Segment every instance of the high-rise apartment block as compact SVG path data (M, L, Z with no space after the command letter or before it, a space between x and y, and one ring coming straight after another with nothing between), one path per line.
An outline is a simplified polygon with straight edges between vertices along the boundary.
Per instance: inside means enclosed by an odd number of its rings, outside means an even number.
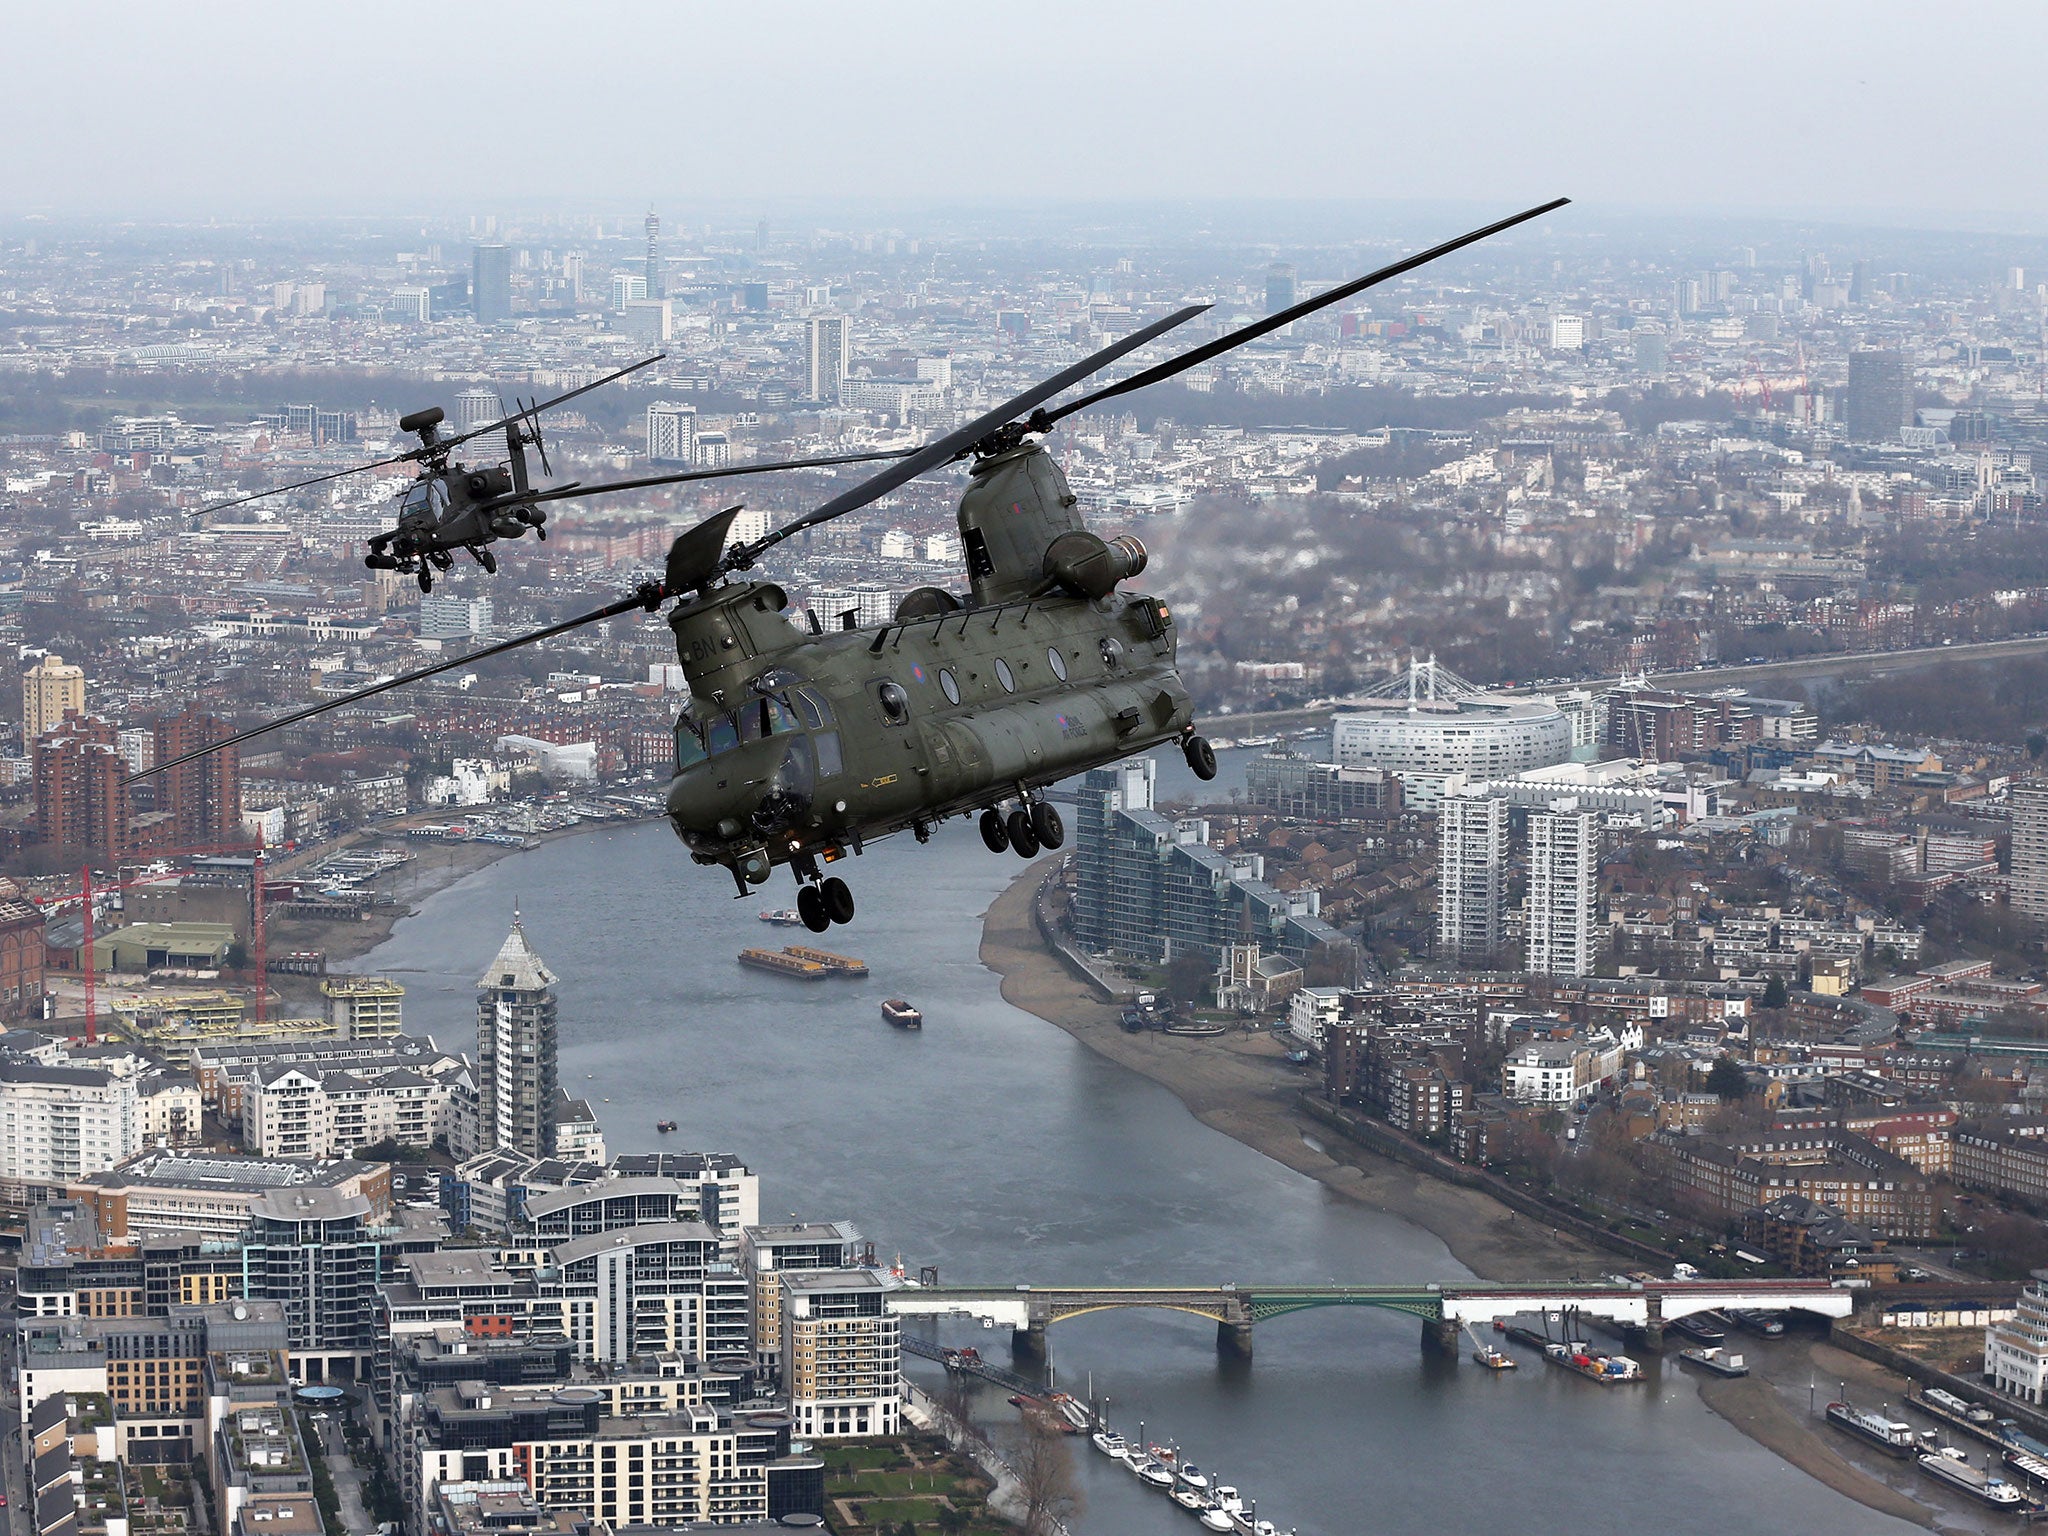
M22 697L23 741L31 743L70 715L82 715L85 710L85 676L82 668L64 663L60 655L46 654L22 677Z
M483 244L473 248L472 311L475 319L482 324L509 320L512 314L511 291L511 253L507 246L500 244Z
M2048 926L2048 781L2034 780L2015 783L2008 794L2011 813L2010 902L2014 909L2036 924Z
M893 1434L900 1428L900 1319L887 1308L885 1282L876 1271L865 1268L790 1272L783 1274L782 1379L795 1434L808 1440Z
M402 1033L403 985L382 976L339 975L326 978L320 988L326 998L335 1038L346 1041L396 1040Z
M659 463L693 464L696 459L697 411L695 406L671 401L657 401L648 406L646 416L646 449L649 460Z
M657 214L650 208L644 222L646 245L644 268L645 296L651 299L659 299L665 296L664 276L659 249L661 223Z
M837 404L849 372L850 322L843 316L816 316L809 320L807 326L807 399L821 403Z
M104 721L76 715L37 739L33 752L35 824L38 841L48 847L95 849L117 859L125 849L130 800L123 780L126 766L117 752L113 728Z
M1901 429L1910 422L1912 405L1909 371L1902 353L1872 350L1852 352L1849 361L1849 375L1845 409L1845 423L1849 439L1860 442L1886 442L1898 440Z
M1285 310L1297 302L1297 280L1296 269L1292 264L1274 263L1269 267L1265 284L1265 309L1269 315Z
M155 780L156 805L173 817L169 846L181 850L240 845L245 841L239 780L240 760L238 748L227 747L166 770ZM159 720L155 727L155 761L161 763L201 749L234 733L231 723L199 710Z
M516 911L512 930L478 984L479 1142L486 1147L501 1147L534 1156L552 1157L556 1149L556 1101L559 1090L556 1000L552 989L557 978L528 944Z
M1508 841L1509 806L1504 798L1461 790L1443 797L1439 810L1438 958L1464 963L1485 961L1501 950Z
M1588 975L1603 943L1598 924L1598 869L1600 849L1600 819L1597 812L1580 809L1575 801L1558 801L1550 809L1534 811L1529 816L1529 874L1526 969L1533 973L1560 976Z

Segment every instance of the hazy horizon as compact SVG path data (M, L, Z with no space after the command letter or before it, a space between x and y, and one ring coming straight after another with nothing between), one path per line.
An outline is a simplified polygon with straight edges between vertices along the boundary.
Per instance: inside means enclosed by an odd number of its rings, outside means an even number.
M565 9L512 0L444 25L415 7L379 2L323 11L234 4L162 10L100 4L49 10L4 0L17 72L0 114L15 153L0 201L0 220L29 214L175 221L342 214L413 217L551 207L822 208L1365 204L1516 208L1562 193L1607 217L1738 217L1997 232L2048 231L2048 171L2030 149L2048 116L2031 91L1962 88L1921 14L1826 3L1784 9L1742 0L1708 15L1612 11L1580 0L1535 10L1486 1L1456 14L1299 4L1247 12L1202 0L1171 11L1059 1L1000 18L918 3L854 12L809 0L728 11L615 1ZM2048 52L2048 9L1983 2L1949 7L1940 29L2019 61Z

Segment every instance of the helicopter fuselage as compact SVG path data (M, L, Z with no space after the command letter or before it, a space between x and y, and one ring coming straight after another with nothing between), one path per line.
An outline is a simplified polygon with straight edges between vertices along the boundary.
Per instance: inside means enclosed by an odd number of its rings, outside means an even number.
M745 890L783 863L834 860L882 836L910 828L924 835L940 819L1020 799L1050 783L1184 735L1192 721L1192 703L1175 670L1176 640L1168 607L1158 598L1113 592L1098 600L1055 595L913 617L870 628L804 634L789 622L783 591L769 582L722 587L671 614L680 657L692 680L692 708L676 723L677 769L666 801L671 823L699 863L725 865Z

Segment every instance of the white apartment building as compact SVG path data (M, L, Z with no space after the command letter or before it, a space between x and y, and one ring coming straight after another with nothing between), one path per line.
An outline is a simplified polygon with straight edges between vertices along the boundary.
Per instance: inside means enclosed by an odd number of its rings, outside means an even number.
M64 1181L106 1171L144 1148L136 1078L96 1068L45 1066L21 1060L0 1060L0 1180L43 1183Z
M1504 798L1462 791L1445 796L1439 809L1438 954L1441 959L1459 962L1483 960L1501 949L1509 807Z
M327 1158L350 1156L355 1149L390 1139L403 1146L427 1147L440 1137L459 1155L472 1139L464 1122L474 1098L474 1082L466 1065L444 1064L428 1071L406 1065L325 1068L286 1062L255 1072L242 1093L242 1137L245 1150L262 1157Z
M1983 1374L2001 1391L2036 1405L2048 1402L2048 1283L2036 1277L2020 1294L2012 1318L1991 1324L1986 1328Z
M789 1398L794 1435L806 1439L830 1439L896 1433L902 1416L900 1320L888 1310L883 1279L872 1270L787 1271L783 1274L782 1381Z
M1300 987L1288 999L1290 1033L1307 1047L1319 1051L1324 1047L1327 1027L1342 1020L1345 989L1332 987Z
M2011 865L2010 898L2012 906L2036 924L2048 924L2048 781L2027 781L2013 784L2009 794L2011 817Z
M1575 800L1562 800L1529 816L1529 885L1526 914L1526 970L1536 974L1575 976L1588 975L1604 943L1598 896L1598 873L1601 837L1599 813L1579 808Z

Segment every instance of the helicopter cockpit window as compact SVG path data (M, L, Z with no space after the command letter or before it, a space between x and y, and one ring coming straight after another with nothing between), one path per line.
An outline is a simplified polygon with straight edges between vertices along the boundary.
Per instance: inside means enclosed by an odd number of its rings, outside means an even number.
M687 716L680 716L674 726L676 771L681 772L704 760L707 754L703 741L694 722Z
M833 722L833 714L828 701L814 690L806 686L793 689L790 695L791 702L804 727L813 730L829 727Z
M875 686L875 695L886 722L891 725L900 725L907 720L909 711L909 699L902 687L892 681L885 680Z
M739 737L737 728L731 716L720 716L709 721L705 729L705 741L709 752L714 755L730 750L738 744Z
M402 498L400 509L401 515L425 512L437 518L447 507L448 499L445 487L438 478L415 481Z
M776 734L789 734L797 729L796 717L779 698L765 697L741 707L736 713L741 741L751 742Z

